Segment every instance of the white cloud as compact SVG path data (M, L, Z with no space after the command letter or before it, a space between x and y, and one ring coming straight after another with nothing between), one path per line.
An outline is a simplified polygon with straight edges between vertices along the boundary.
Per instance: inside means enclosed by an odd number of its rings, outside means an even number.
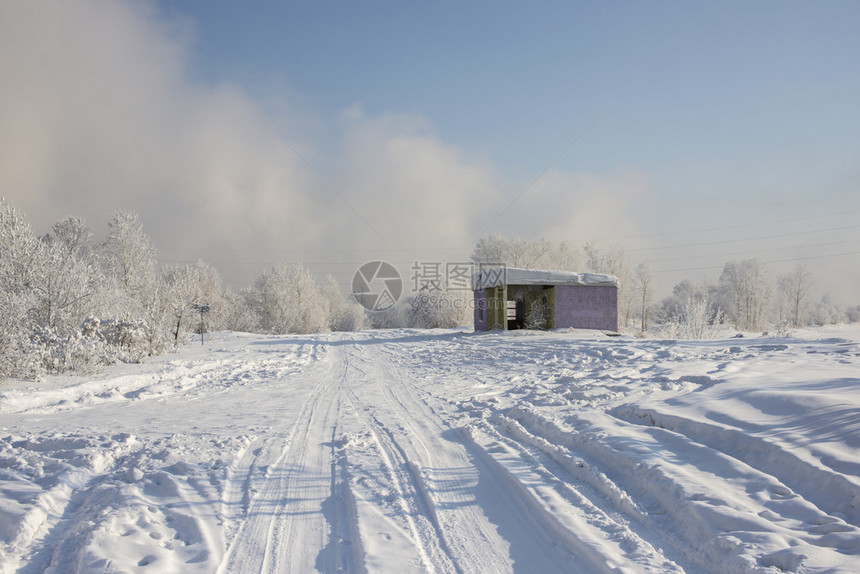
M506 199L509 208L493 227L494 230L510 229L519 234L526 234L531 230L540 230L540 234L550 239L581 244L587 241L598 241L605 246L637 234L642 210L653 200L649 182L643 174L629 173L614 175L597 175L581 172L571 174L550 170L526 189L517 191L518 200Z
M204 259L214 263L233 284L249 283L261 269L277 262L346 263L341 267L320 265L315 271L342 270L339 279L348 280L358 263L371 257L399 260L465 258L475 240L519 191L500 182L496 168L441 140L424 118L387 112L369 117L358 104L330 121L336 142L326 141L318 127L328 122L299 117L288 98L255 101L243 88L233 85L207 86L190 80L189 64L194 29L182 22L164 20L146 3L99 0L71 2L6 2L0 24L0 69L4 85L0 93L0 193L25 212L39 232L67 214L85 217L98 234L114 209L136 209L165 260ZM636 219L630 209L648 186L637 176L603 178L549 172L488 231L571 240L604 235L607 228L633 227ZM308 125L315 127L310 138L297 136Z

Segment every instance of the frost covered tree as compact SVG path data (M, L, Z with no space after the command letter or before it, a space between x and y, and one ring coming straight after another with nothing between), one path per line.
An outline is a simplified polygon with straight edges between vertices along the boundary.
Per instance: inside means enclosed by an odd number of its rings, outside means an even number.
M780 297L779 301L781 311L780 315L786 317L793 327L800 327L806 324L809 307L809 299L811 292L813 280L812 275L806 270L805 266L799 264L792 271L777 278L777 283Z
M34 274L32 287L38 300L37 315L39 324L60 336L67 336L79 329L82 323L93 311L95 304L93 300L95 290L102 279L90 242L93 234L82 219L70 217L55 223L50 234L42 238L42 244L39 268Z
M727 303L727 312L730 318L737 328L747 330L761 330L766 327L768 310L771 297L771 290L764 263L755 259L726 263L720 277L720 290Z
M110 333L108 337L112 344L122 347L127 352L123 360L138 360L147 355L153 355L163 352L169 343L168 331L164 327L166 322L165 309L160 299L156 252L151 240L144 231L138 215L132 211L115 211L108 225L108 237L100 247L99 252L106 279L99 293L101 306L100 315L111 323L102 332Z
M31 334L35 324L33 311L36 306L36 299L32 290L33 274L37 271L42 245L21 213L16 210L3 197L0 201L0 310L2 317L0 324L0 379L11 377L36 377L39 372L39 364L32 352Z
M220 274L212 266L200 261L196 264L167 268L162 275L161 299L166 308L165 316L169 324L170 335L175 347L181 342L181 334L199 330L199 316L195 305L206 305L210 309L205 318L211 329L225 328L230 311L229 303L224 296Z
M142 302L147 303L151 300L156 281L156 252L149 237L144 231L138 215L132 211L115 211L108 225L108 237L102 247L102 260L107 275L115 280L119 287L133 297Z
M582 257L580 252L565 242L554 243L544 238L532 241L528 241L518 237L512 238L506 238L497 234L481 238L477 241L470 257L470 261L475 265L488 264L499 264L513 267L531 269L545 269L575 271L582 271Z
M250 291L246 292L249 307L253 309L258 319L258 328L264 332L273 334L322 332L328 330L328 314L326 302L311 274L301 266L291 267L284 265L277 265L259 275Z
M4 199L0 197L0 288L8 292L21 292L31 289L32 275L36 270L42 247L41 242L35 234L23 215Z
M332 331L356 331L368 327L368 322L364 308L352 297L348 298L344 296L336 280L329 275L321 290L328 316L328 328Z
M641 333L647 332L650 316L650 309L652 304L654 288L654 279L652 270L649 262L645 261L638 264L635 270L634 279L640 318L640 329Z
M94 253L92 244L94 233L83 218L71 216L69 216L57 222L52 227L52 240L62 247L62 250L69 256L84 261L90 261L94 257Z

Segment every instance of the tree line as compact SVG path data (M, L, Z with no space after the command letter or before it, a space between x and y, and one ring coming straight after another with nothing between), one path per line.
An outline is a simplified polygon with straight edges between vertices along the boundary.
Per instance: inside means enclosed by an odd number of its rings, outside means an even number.
M683 280L674 286L670 295L660 300L656 299L654 272L649 261L632 262L623 248L600 249L589 242L580 248L564 242L556 243L543 239L532 241L493 235L478 240L472 254L473 264L500 262L514 267L594 272L614 275L619 279L618 308L620 328L626 332L683 338L706 338L723 334L729 329L744 331L763 331L768 328L780 333L796 327L860 321L860 306L844 308L834 303L826 296L817 302L812 299L813 275L801 264L789 272L772 279L764 263L756 259L725 262L717 281L711 284Z
M250 286L236 293L225 287L217 270L203 261L187 265L158 266L155 247L133 211L115 211L108 222L106 240L96 241L94 232L83 219L70 216L55 223L48 234L37 236L23 215L4 199L0 199L0 348L0 379L12 377L34 379L49 373L90 372L117 361L134 362L175 348L200 329L280 334L354 330L391 327L446 328L472 325L472 293L467 289L447 289L444 284L428 285L385 312L368 313L352 298L345 297L331 276L321 283L302 266L276 265L260 274ZM494 235L478 239L471 255L472 264L499 263L514 267L607 273L619 277L619 318L623 331L695 338L714 336L730 326L743 330L761 330L773 324L779 328L860 320L860 307L843 309L826 300L811 302L812 275L800 266L772 283L762 262L755 260L726 263L717 283L710 285L681 281L664 300L655 301L653 272L648 262L632 263L623 249L599 249L588 243L581 247L542 239L533 241ZM206 304L205 324L201 325L197 311Z
M225 288L217 270L205 263L159 267L155 248L134 211L114 211L108 224L106 240L96 243L94 232L82 218L68 217L54 224L49 233L38 237L22 214L4 199L0 199L0 318L0 380L11 377L35 379L46 373L89 372L118 361L136 362L178 346L201 327L197 310L203 305L207 306L204 329L283 333L306 333L330 330L356 330L367 326L364 310L356 303L345 298L332 278L320 286L305 268L278 265L260 275L252 286L237 293Z

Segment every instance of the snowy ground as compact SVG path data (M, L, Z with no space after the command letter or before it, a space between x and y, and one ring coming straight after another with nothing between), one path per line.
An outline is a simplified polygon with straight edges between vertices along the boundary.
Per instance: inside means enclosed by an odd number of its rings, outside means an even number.
M749 338L701 342L645 340L589 334L489 333L404 330L308 336L270 337L230 334L145 365L124 365L94 378L51 378L40 384L14 382L0 387L0 572L455 572L860 572L860 327L800 332L792 338Z

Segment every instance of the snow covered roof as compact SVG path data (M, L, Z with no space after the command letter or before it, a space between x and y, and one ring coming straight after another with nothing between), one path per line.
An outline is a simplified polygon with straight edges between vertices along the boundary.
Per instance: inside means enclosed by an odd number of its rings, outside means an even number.
M473 274L473 289L477 290L504 285L571 285L594 286L618 286L618 279L612 275L589 273L581 273L565 271L525 269L507 267L483 267Z

